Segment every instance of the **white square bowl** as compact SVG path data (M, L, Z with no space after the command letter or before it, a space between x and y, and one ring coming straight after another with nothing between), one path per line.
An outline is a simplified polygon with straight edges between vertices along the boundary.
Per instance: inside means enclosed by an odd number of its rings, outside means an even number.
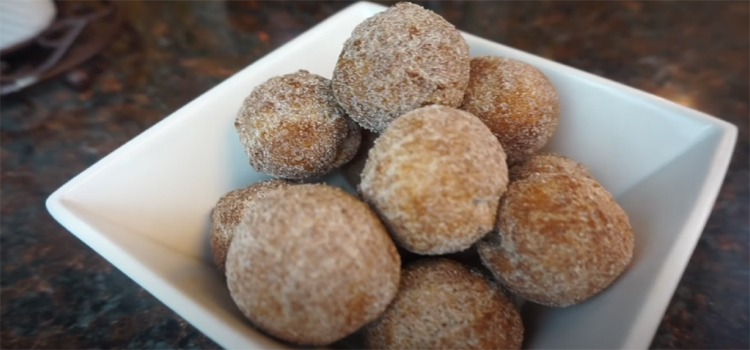
M232 123L243 99L253 88L273 76L305 69L330 78L343 43L355 26L384 7L375 4L358 3L343 10L200 96L62 186L47 199L48 210L62 225L189 322L223 347L244 349L285 347L251 328L231 300L222 278L212 264L208 238L210 210L221 195L231 190L268 178L251 169ZM736 138L736 126L629 87L465 33L473 56L491 54L521 59L541 69L558 88L562 108L558 130L547 148L584 163L628 213L636 236L636 247L632 266L609 289L582 304L562 309L535 307L525 311L528 348L647 348L658 325L705 224L723 180ZM339 174L332 174L327 182L352 190Z

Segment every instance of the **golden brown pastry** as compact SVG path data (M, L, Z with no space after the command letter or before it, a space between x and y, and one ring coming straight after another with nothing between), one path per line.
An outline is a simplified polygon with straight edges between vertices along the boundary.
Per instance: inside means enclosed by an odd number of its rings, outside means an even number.
M344 45L333 74L333 91L338 101L351 118L365 128L378 133L383 131L392 120L409 111L429 104L440 104L455 107L460 106L469 78L469 46L455 27L440 16L415 4L403 2L369 18L356 27Z
M291 185L289 182L282 180L271 180L252 184L244 188L231 191L220 198L212 212L211 217L212 225L210 233L210 242L215 263L220 272L224 275L225 269L226 255L233 237L234 230L240 223L243 217L248 211L257 210L256 200L264 197L273 190Z
M398 294L383 316L365 329L365 343L368 348L375 349L520 349L522 343L524 330L520 315L514 302L501 290L478 273L471 271L459 263L448 259L437 258L421 260L410 265L403 270Z
M227 282L231 296L244 315L257 326L275 337L294 343L309 345L322 345L336 341L355 331L380 315L396 294L400 273L400 256L382 224L367 205L340 189L325 185L306 184L286 187L272 192L257 201L257 205L265 210L251 211L237 228L227 256L226 267Z
M509 168L510 181L515 181L522 180L531 176L560 173L575 176L593 178L585 166L561 155L550 153L539 153L533 155L523 163Z
M547 306L569 306L580 302L596 294L611 284L625 269L633 257L634 237L626 214L607 191L592 179L585 177L558 173L545 175L536 175L511 183L500 205L497 230L478 243L478 250L484 264L504 286L524 298Z
M442 254L464 250L491 230L494 225L500 196L505 192L508 178L505 156L501 145L484 124L476 117L467 112L444 106L434 105L415 110L396 119L375 142L368 155L359 189L364 199L372 205L389 228L397 242L406 249L419 254Z
M545 75L532 65L509 58L489 56L471 58L471 72L469 81L461 108L475 115L485 122L500 141L507 154L509 166L520 163L542 148L551 138L557 126L560 108L556 89Z
M260 172L279 177L291 179L301 179L324 175L352 158L358 148L361 137L359 126L346 117L344 110L339 107L333 95L330 80L303 70L297 72L272 78L254 89L244 101L235 123L236 128L252 166Z

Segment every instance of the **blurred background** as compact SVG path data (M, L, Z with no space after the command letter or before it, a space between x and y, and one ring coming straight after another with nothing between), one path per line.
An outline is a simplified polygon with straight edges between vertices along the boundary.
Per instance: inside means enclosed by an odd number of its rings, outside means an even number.
M346 6L352 2L222 1L32 1L0 0L0 215L0 343L3 348L214 348L218 347L56 223L44 209L44 199L59 186L141 132L228 77ZM447 18L458 29L629 85L734 123L739 127L738 144L724 184L708 224L653 341L652 348L749 348L749 272L750 261L749 182L750 2L521 1L501 2L415 1Z

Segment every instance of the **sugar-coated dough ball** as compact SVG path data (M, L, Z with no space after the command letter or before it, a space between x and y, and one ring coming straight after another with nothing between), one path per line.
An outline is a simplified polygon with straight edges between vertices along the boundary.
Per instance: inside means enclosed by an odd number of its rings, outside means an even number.
M531 176L540 175L556 174L560 173L575 176L593 178L585 166L571 159L561 155L550 153L539 153L531 156L524 163L511 167L509 170L511 181L515 181L522 180Z
M223 274L225 270L225 262L228 249L232 240L235 227L239 225L246 212L252 210L257 210L256 200L263 197L267 194L276 189L291 185L289 182L282 180L269 180L271 181L258 182L243 188L231 191L226 194L219 199L211 215L212 225L210 233L211 237L210 242L215 263L220 272Z
M286 187L272 192L256 202L263 210L251 211L237 228L226 260L226 277L231 296L244 315L257 326L272 335L289 342L307 345L321 345L331 343L348 335L378 317L385 309L397 292L400 273L400 257L385 228L368 206L340 189L325 185L304 184Z
M521 163L531 155L542 148L551 138L557 126L560 108L556 89L545 75L535 67L527 63L508 58L491 56L472 57L470 79L461 108L475 115L485 122L500 141L507 154L509 165Z
M403 270L398 294L381 318L369 325L365 330L365 343L368 348L377 349L520 349L523 338L524 328L516 305L505 293L479 273L470 270L459 263L448 259L437 258L418 261L410 265Z
M352 119L347 119L349 132L342 145L337 156L334 160L334 167L338 168L353 160L354 156L356 155L360 148L363 137L362 133L363 131Z
M390 229L396 241L406 249L419 254L442 254L464 250L491 230L494 226L500 196L505 192L508 180L506 161L502 147L486 126L477 118L469 113L445 106L433 105L412 111L398 118L382 133L369 153L363 172L359 188L363 198L373 206Z
M367 159L369 151L373 146L375 141L379 135L368 130L364 129L362 133L362 138L360 148L352 160L341 168L342 174L351 186L358 187L361 181L361 174Z
M359 127L346 117L344 110L339 107L332 92L330 80L303 70L295 73L274 77L254 89L244 101L236 120L235 125L251 164L257 171L282 178L299 179L323 175L351 159L356 152L361 135Z
M478 250L484 265L490 269L498 280L509 289L524 298L547 306L569 306L580 302L598 293L611 284L626 268L631 261L634 245L634 237L626 214L603 187L590 178L559 174L536 175L510 184L506 194L501 201L498 218L498 233L492 233L478 243Z
M438 104L454 107L460 106L469 78L469 46L455 27L440 16L415 4L403 2L369 18L356 27L344 45L333 74L333 91L340 104L352 118L363 127L375 132L382 132L394 119L407 112L426 105Z

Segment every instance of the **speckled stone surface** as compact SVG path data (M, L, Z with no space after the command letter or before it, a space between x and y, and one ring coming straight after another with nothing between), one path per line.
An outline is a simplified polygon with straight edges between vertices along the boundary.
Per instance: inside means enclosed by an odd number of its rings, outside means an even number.
M45 198L62 184L133 137L242 68L349 4L344 2L204 2L117 2L130 23L103 53L81 67L94 77L90 88L78 92L58 78L35 87L18 96L2 99L0 114L0 214L0 346L6 348L217 348L215 344L56 223L43 207ZM421 3L441 14L462 30L612 79L721 118L737 125L740 131L734 158L710 219L652 343L653 348L749 348L750 232L748 128L750 5L746 2L441 2L433 1Z

